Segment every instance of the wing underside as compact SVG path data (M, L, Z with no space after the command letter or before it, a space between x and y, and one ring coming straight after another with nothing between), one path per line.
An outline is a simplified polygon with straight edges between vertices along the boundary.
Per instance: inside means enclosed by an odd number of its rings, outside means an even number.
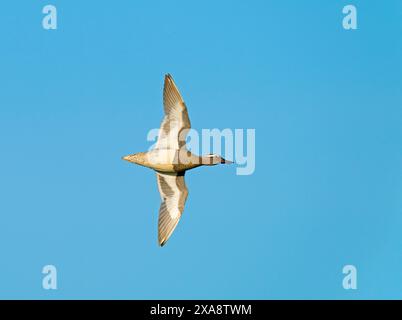
M164 174L157 172L157 182L162 201L159 212L158 231L158 238L160 246L164 246L176 228L181 218L188 195L188 190L185 183L184 176L185 175Z
M163 100L165 116L162 122L157 143L155 148L162 149L173 149L177 150L184 146L187 133L191 126L186 105L173 79L170 75L166 75L165 79L163 95Z

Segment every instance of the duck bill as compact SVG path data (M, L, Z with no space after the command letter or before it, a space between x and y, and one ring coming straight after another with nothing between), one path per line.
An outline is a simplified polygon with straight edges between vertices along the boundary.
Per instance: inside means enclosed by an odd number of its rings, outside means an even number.
M221 160L221 164L232 164L235 162L227 160L223 158Z

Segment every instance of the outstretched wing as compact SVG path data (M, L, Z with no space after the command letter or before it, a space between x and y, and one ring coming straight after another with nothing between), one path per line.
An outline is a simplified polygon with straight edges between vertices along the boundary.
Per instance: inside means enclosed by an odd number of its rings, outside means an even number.
M185 183L184 175L166 174L156 173L158 186L162 201L159 212L158 233L158 238L160 246L164 246L169 239L176 227L182 215L188 194L188 190Z
M163 100L165 116L162 122L156 147L158 149L171 149L178 150L182 148L186 143L185 139L188 131L191 127L186 105L183 100L178 89L175 84L173 78L168 73L165 77Z

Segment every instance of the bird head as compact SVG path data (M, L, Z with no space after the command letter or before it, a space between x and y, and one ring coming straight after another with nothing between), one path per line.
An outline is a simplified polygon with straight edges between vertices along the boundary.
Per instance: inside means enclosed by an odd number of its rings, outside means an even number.
M222 157L218 155L214 154L210 154L202 158L204 166L205 165L210 165L227 164L231 164L234 162L225 159Z

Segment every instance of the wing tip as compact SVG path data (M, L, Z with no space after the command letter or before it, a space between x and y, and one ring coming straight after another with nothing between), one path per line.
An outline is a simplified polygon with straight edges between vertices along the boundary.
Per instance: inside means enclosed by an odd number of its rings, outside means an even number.
M175 225L175 227L169 232L170 233L166 235L161 234L159 230L158 238L158 241L159 245L161 248L165 247L173 233L178 223L178 221Z
M162 236L160 233L158 236L158 243L161 248L165 247L169 240L170 236L168 237L162 237Z

